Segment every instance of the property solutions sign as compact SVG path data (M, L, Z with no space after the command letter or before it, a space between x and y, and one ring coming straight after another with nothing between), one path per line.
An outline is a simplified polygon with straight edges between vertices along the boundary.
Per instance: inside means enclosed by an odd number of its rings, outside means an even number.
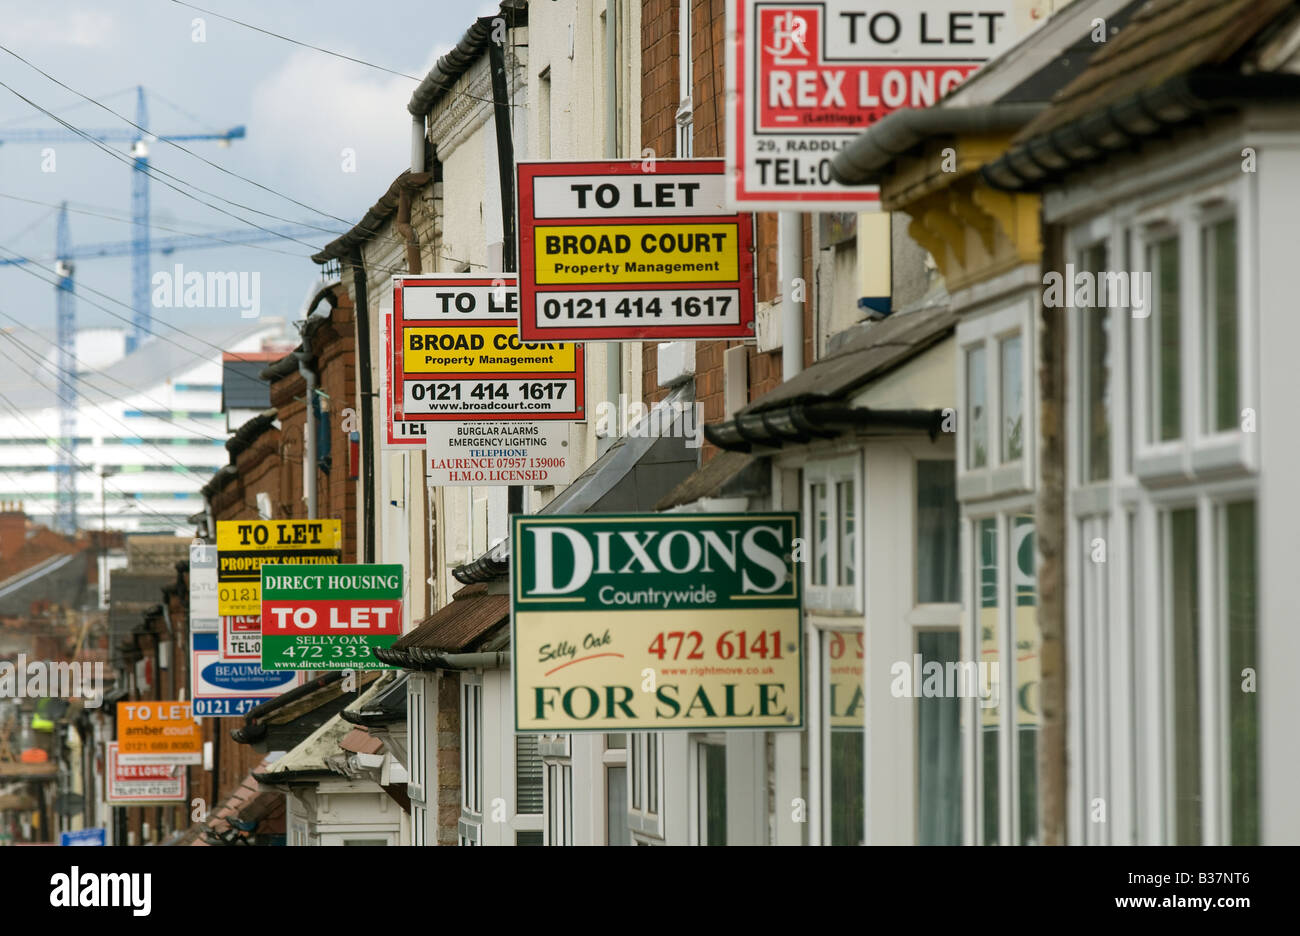
M341 522L337 519L313 520L217 521L218 581L218 607L220 615L258 615L261 609L260 586L260 569L263 564L330 565L340 563L342 542Z
M748 514L523 516L513 517L511 560L512 642L517 732L760 729L801 728L803 719L801 591L792 556L799 515L791 513Z
M397 565L375 565L368 564L309 569L298 566L264 565L261 570L262 625L262 670L392 669L374 657L370 649L390 647L402 633L403 566Z

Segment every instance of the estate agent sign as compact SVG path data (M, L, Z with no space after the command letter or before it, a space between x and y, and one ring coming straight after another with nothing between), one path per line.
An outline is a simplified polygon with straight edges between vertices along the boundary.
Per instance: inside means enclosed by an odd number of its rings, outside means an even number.
M800 728L803 722L801 594L793 559L799 517L792 513L751 514L516 516L512 525L511 574L516 730L522 732L761 729Z

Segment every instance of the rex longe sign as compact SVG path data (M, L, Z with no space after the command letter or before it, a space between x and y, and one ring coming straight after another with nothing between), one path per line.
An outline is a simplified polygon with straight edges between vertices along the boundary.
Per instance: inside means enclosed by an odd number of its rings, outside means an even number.
M799 517L792 513L747 514L524 516L513 517L511 559L512 643L517 732L764 729L799 728L803 722L801 584L792 560Z

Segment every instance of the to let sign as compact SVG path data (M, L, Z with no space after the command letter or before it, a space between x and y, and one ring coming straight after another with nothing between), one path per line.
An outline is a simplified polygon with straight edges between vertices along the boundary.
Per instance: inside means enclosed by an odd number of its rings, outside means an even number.
M927 0L882 7L851 0L782 3L765 0L729 0L727 84L736 97L727 124L727 161L731 176L728 203L747 209L823 211L872 210L880 204L875 187L842 186L831 178L830 160L859 134L896 109L930 107L985 62L1008 48L1027 26L1028 6L1008 1ZM1017 20L1017 7L1024 9L1025 24Z
M310 520L217 521L218 606L222 616L255 615L260 613L260 569L263 564L335 565L341 561L342 534L340 521L336 519Z
M305 569L299 566L262 566L261 648L263 670L391 669L373 656L370 649L390 647L402 633L403 568L399 565L341 565L327 569Z
M127 803L182 802L186 800L186 771L174 765L161 764L135 765L121 763L118 752L118 742L111 741L106 743L106 800L110 803Z
M604 341L637 341L645 339L754 338L753 218L727 209L723 160L656 160L634 161L519 163L520 333L526 341L585 339Z
M748 514L521 516L513 518L511 559L512 643L517 732L765 729L799 728L803 721L801 595L792 552L799 524L796 513Z
M202 763L202 742L199 726L192 713L191 703L178 701L140 701L136 702L118 702L117 710L118 761L125 765L185 765Z
M415 422L521 419L534 420L574 420L584 418L584 362L582 345L562 342L524 343L518 331L518 291L514 275L500 274L484 276L445 275L395 278L393 311L387 344L388 354L390 427ZM428 438L426 428L419 437Z

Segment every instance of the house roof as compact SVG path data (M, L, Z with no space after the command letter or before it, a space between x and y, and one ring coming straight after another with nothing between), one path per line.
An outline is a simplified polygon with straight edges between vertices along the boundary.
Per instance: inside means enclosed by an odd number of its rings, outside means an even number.
M453 594L451 602L429 615L410 631L402 636L388 649L373 651L377 657L385 662L412 668L421 668L433 654L457 653L477 650L494 631L509 624L510 606L508 594L490 594L485 583L466 585Z
M665 511L709 497L729 497L746 496L763 492L771 483L764 457L741 452L724 451L711 459L698 470L685 479L655 505L655 511Z
M474 63L490 43L496 15L477 18L453 49L438 60L414 92L408 104L408 110L413 116L424 117L437 102ZM502 0L498 11L510 28L527 25L527 0Z
M305 781L338 774L330 759L340 752L340 742L352 731L352 726L337 713L326 721L280 759L262 770L255 770L251 776L260 783L271 784ZM372 672L372 682L346 707L353 708L363 705L387 683L379 677L390 675Z
M1049 108L1019 131L1006 155L981 170L989 184L1011 190L1028 189L1118 153L1129 152L1144 138L1165 135L1175 127L1255 101L1295 102L1300 96L1300 75L1293 74L1294 35L1300 12L1293 0L1151 0L1134 15L1127 28L1095 54L1086 69L1057 95ZM1256 55L1274 35L1290 29L1278 57Z
M432 172L412 173L408 169L401 172L392 183L384 195L366 212L361 221L345 234L333 240L311 258L316 264L323 264L330 260L342 259L350 255L356 248L374 238L380 231L387 220L398 211L402 189L419 189L433 179Z

